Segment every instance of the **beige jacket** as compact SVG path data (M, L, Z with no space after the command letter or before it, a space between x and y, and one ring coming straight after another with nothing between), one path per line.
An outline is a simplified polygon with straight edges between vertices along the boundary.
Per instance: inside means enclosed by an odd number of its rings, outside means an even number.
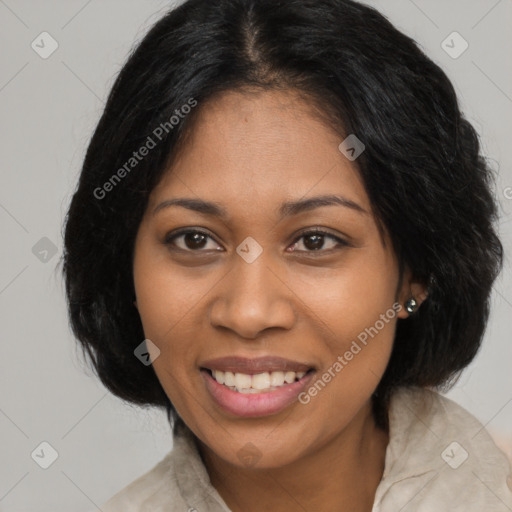
M512 474L509 461L496 445L481 423L468 412L454 402L433 391L417 388L403 388L394 393L390 406L390 440L386 452L384 474L377 489L372 512L512 512ZM100 508L104 512L231 512L210 481L205 467L189 432L174 436L174 448L153 468L119 492Z

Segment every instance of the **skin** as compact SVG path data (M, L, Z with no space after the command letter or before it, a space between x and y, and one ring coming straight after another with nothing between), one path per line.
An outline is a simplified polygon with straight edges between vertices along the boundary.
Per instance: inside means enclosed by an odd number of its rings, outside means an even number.
M138 308L146 335L161 351L153 363L154 370L175 408L198 439L197 444L212 482L233 512L308 510L323 511L371 511L376 489L383 473L388 434L376 427L371 412L371 397L389 361L397 320L409 316L403 307L333 379L307 404L296 402L279 413L257 418L240 418L223 411L211 399L198 368L203 360L231 355L250 357L276 355L316 366L319 378L367 327L372 326L396 301L402 305L412 294L420 304L427 290L406 271L399 290L398 262L387 234L384 246L368 198L356 166L337 149L343 139L317 117L306 102L291 91L250 93L229 91L204 105L188 142L152 194L136 238L133 270ZM333 193L359 204L367 214L342 206L325 206L280 219L276 211L284 201L301 199ZM225 220L176 206L154 210L162 201L178 197L199 198L221 204L230 216ZM264 250L256 260L248 264L235 250L250 235ZM178 237L166 244L166 235L183 227L205 230L210 237L195 242L191 235ZM299 231L322 228L350 244L345 246L327 236L318 242ZM251 442L260 454L253 466L244 465L237 455Z

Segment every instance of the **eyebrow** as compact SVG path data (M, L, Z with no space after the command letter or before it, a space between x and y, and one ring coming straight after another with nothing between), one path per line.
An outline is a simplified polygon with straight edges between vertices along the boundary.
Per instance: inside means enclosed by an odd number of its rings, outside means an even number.
M281 218L292 216L307 211L326 206L342 206L353 210L359 213L369 215L367 211L357 203L341 196L335 195L323 195L310 198L284 202L280 207L278 211ZM198 199L188 198L175 198L164 201L157 205L153 212L154 215L163 210L172 206L178 206L207 215L214 216L227 220L229 216L225 208L218 203Z

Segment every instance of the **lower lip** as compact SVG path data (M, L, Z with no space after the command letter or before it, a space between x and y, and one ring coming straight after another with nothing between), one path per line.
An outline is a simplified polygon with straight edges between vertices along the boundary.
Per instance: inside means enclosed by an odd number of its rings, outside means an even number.
M280 412L298 400L298 396L307 386L315 372L311 371L307 373L301 379L290 384L286 384L273 391L258 393L251 393L247 394L234 391L219 383L205 370L200 370L205 381L207 389L215 402L225 411L240 417L257 417L275 414Z

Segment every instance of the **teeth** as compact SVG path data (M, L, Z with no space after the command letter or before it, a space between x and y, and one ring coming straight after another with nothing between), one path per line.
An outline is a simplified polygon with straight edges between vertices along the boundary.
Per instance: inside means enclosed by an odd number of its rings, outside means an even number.
M251 376L246 374L239 373L235 373L234 379L236 388L239 389L247 389L251 387Z
M284 383L284 373L280 371L276 371L278 372L272 372L270 375L270 384L273 386L282 386Z
M285 372L280 371L270 372L264 372L259 374L251 375L240 373L225 372L218 370L212 370L212 376L216 381L232 389L242 393L256 393L263 390L271 391L278 387L282 386L286 384L290 384L302 378L307 372L295 372L291 371Z
M259 391L259 390L251 388L243 389L237 390L239 389L234 388L233 390L235 390L241 393L247 394L251 394L258 393Z
M252 376L252 388L256 389L257 390L262 390L270 387L270 374L268 373L260 373L262 374L257 374ZM251 382L250 381L248 388L251 384Z
M289 371L285 373L284 378L284 379L286 383L290 383L294 382L296 374L294 372Z
M218 373L222 375L224 373L224 384L227 386L235 386L235 381L234 374L231 372L225 372L219 371Z
M216 370L214 370L213 373L214 377L220 384L224 384L224 372Z

